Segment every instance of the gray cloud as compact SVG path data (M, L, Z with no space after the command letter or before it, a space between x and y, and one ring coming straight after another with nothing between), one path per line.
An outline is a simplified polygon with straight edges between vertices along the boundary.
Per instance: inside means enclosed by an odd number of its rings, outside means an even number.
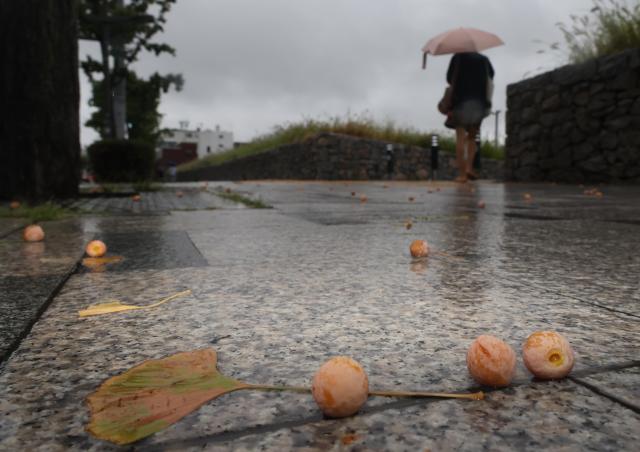
M267 132L275 125L308 117L344 116L347 112L356 113L366 112L374 118L426 130L442 128L443 117L434 108L445 87L444 78L449 56L429 57L427 70L422 72L420 49L427 39L444 30L460 26L471 26L495 32L506 42L505 46L486 51L496 70L494 107L504 111L506 85L522 79L525 74L553 68L559 61L551 54L535 54L543 45L534 43L535 38L550 42L561 39L555 23L568 20L569 14L587 12L592 0L536 1L488 0L453 0L448 2L432 0L179 0L169 16L165 34L160 38L177 48L177 57L144 55L134 68L143 75L156 71L183 73L187 82L182 92L164 95L161 107L165 126L175 126L181 118L210 128L216 124L233 131L239 142ZM85 80L82 86L83 95L82 116L84 121L90 113L86 103L88 88ZM80 52L97 52L96 45L83 43ZM87 144L96 136L85 128L82 141ZM485 131L493 134L493 121L488 119Z

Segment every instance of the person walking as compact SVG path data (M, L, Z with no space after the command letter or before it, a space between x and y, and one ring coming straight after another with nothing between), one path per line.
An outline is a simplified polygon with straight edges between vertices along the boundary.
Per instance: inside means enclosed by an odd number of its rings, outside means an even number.
M475 52L454 53L448 68L446 79L451 89L451 110L448 114L447 126L455 128L456 134L456 161L459 174L455 181L465 182L469 179L477 179L477 175L473 170L473 161L477 151L475 139L479 132L482 120L490 114L494 69L489 59L485 55Z

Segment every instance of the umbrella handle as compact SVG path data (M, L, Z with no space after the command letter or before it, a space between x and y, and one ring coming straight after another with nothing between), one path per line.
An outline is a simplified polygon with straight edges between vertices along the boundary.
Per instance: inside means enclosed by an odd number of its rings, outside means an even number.
M423 52L423 61L422 68L423 70L426 69L427 55L427 53L425 52Z

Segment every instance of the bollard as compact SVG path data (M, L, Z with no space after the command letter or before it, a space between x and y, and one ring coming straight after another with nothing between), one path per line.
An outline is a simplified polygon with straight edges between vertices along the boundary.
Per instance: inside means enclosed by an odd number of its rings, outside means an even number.
M438 167L438 154L440 150L438 147L438 135L431 135L431 179L435 180L437 175Z
M481 167L481 140L480 133L478 130L478 133L475 138L476 150L473 163L473 168L477 170L482 168Z
M385 157L386 161L387 159L387 175L389 179L391 179L394 172L395 166L394 149L393 144L387 144L386 146Z

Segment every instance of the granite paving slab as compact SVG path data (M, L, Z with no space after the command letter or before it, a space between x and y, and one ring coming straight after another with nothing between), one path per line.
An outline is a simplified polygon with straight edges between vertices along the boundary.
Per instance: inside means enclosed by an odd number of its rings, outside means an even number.
M45 306L50 296L57 286L62 283L66 275L53 275L32 277L26 276L0 276L0 363L6 360L8 356L17 346L20 340L25 336L33 322Z
M457 403L449 401L398 401L368 409L354 417L341 420L319 419L313 416L264 427L220 433L206 433L199 437L184 436L175 439L155 437L142 443L139 450L198 450L219 451L290 450L471 451L484 450L507 451L520 450L607 451L634 450L640 440L640 415L568 381L516 387L493 393L484 402ZM215 415L201 416L203 421L216 422ZM242 398L242 394L231 394L236 399Z
M315 369L329 356L344 354L355 357L367 368L372 386L381 389L428 389L436 391L464 391L476 387L466 372L465 351L474 337L488 332L503 338L517 349L530 331L553 328L566 334L578 354L577 371L630 360L635 354L640 337L636 322L569 299L542 297L519 288L497 287L483 289L483 294L467 301L452 296L467 283L454 275L445 287L430 288L419 274L404 266L404 278L386 269L370 274L348 271L338 266L320 271L313 263L280 269L265 266L228 268L210 267L74 275L7 365L0 379L0 436L0 448L22 443L27 448L50 444L82 450L99 449L105 444L90 438L82 430L88 419L83 399L106 378L121 372L146 359L162 357L176 352L213 346L219 351L219 370L243 381L276 384L308 385ZM157 434L145 444L188 441L197 437L308 419L320 420L312 398L298 394L279 395L247 392L207 405L172 428ZM93 303L114 298L127 303L147 304L188 287L195 293L154 310L83 319L77 318L77 311ZM517 385L527 385L532 377L518 363ZM535 397L525 392L512 401L515 406ZM628 427L622 419L621 441L628 442ZM388 399L376 398L367 405L375 407L388 403ZM384 434L389 436L398 425L395 420ZM506 417L523 416L524 408ZM527 435L539 434L534 428Z
M616 399L627 405L638 413L640 413L640 361L636 361L635 365L627 368L614 370L581 376L572 377L574 381L585 384L601 393Z
M95 236L107 244L109 256L117 256L123 259L119 262L114 263L108 267L109 271L126 272L133 270L163 269L206 266L207 262L195 246L186 232L182 231L149 231L123 232L104 232ZM95 269L83 265L80 270L90 272Z
M112 252L127 253L128 271L80 272L71 276L49 307L0 372L0 450L117 450L83 431L89 417L83 400L103 381L147 359L159 358L181 351L215 347L222 373L252 383L308 385L315 370L328 356L351 355L365 366L373 389L453 391L477 390L465 366L466 349L477 335L489 333L505 339L518 353L523 342L532 331L554 329L566 335L578 356L572 379L549 383L535 382L518 358L515 382L510 388L489 392L485 402L370 399L361 414L344 420L323 419L310 395L238 391L205 405L175 425L135 445L142 450L286 450L295 447L311 450L531 450L632 450L640 438L640 420L637 403L637 355L640 343L634 273L637 266L634 219L638 209L627 192L611 188L601 200L586 198L574 186L482 184L464 187L437 183L250 183L220 185L267 201L274 209L173 210L170 214L144 216L158 207L158 201L131 215L85 217L74 227L87 237L104 238ZM194 292L155 309L79 319L76 312L98 302L115 299L130 304L149 304L186 288ZM427 239L433 249L428 259L411 259L407 246L417 238ZM362 203L351 192L366 193L369 201ZM523 192L532 192L533 202L523 201ZM486 199L486 209L477 208L478 199ZM15 259L26 259L14 250Z

